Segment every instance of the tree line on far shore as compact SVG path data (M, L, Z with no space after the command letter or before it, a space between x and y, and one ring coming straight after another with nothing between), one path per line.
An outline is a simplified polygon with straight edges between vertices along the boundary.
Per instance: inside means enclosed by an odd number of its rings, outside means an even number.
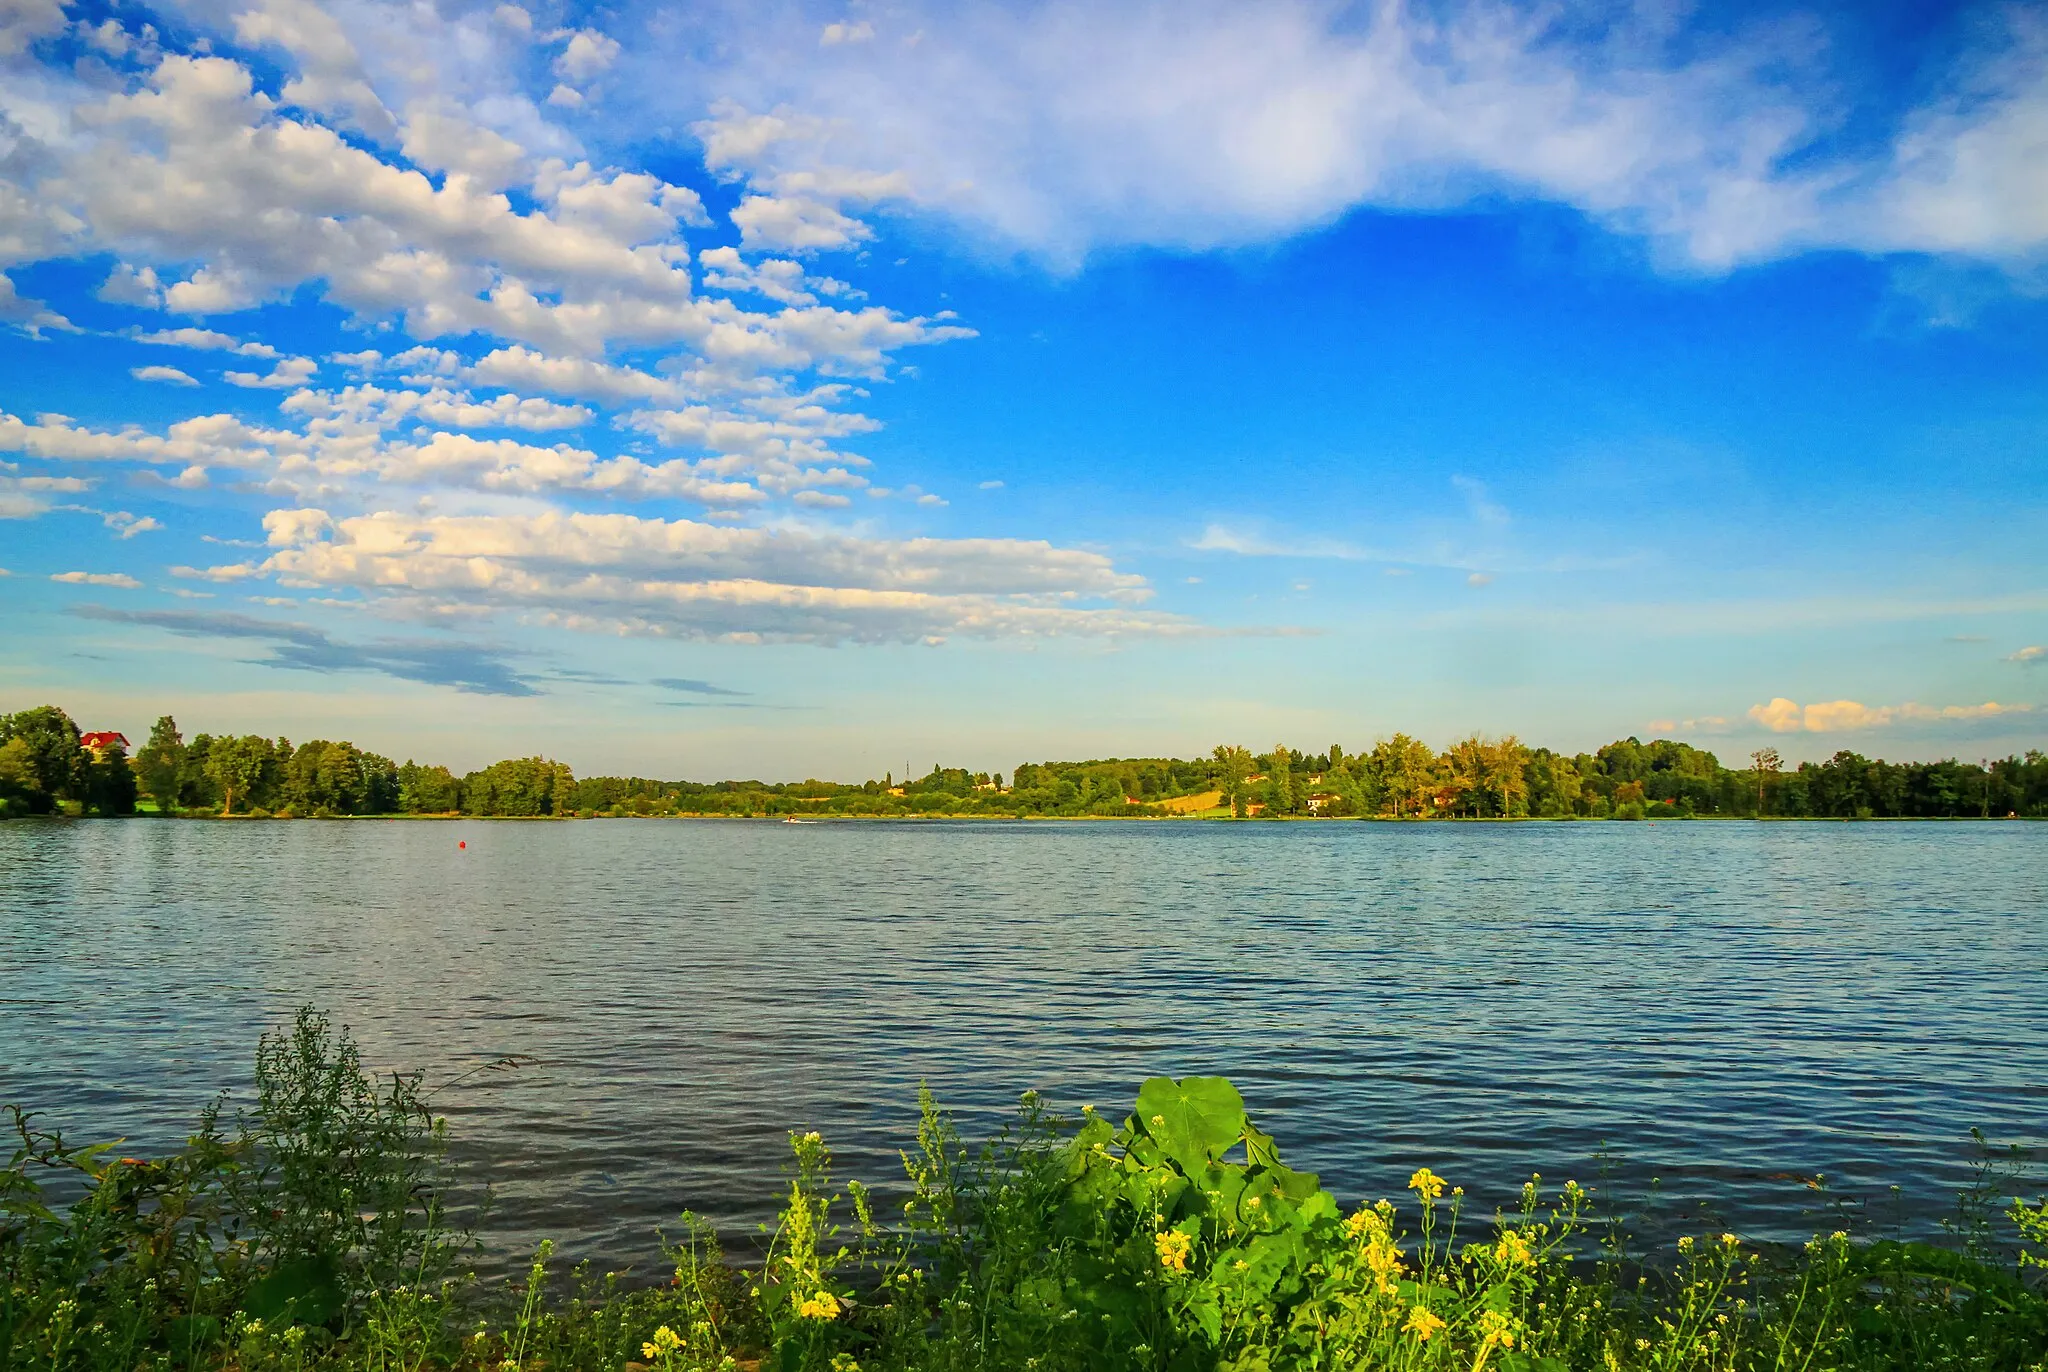
M304 817L461 814L500 817L618 817L668 815L837 815L1144 816L1186 813L1271 817L1651 819L1709 817L2048 817L2048 756L2037 750L1981 764L1954 760L1894 764L1846 751L1789 769L1766 747L1731 769L1710 752L1672 740L1621 739L1594 752L1569 755L1504 738L1469 737L1439 752L1402 733L1357 753L1336 745L1314 755L1279 745L1266 754L1224 744L1205 757L1024 763L1011 776L935 766L923 778L861 782L666 781L631 777L576 777L567 765L544 757L510 758L460 776L441 765L395 762L350 742L202 733L186 740L172 717L161 717L132 757L118 740L95 735L89 748L65 711L48 705L0 716L0 816L69 813Z

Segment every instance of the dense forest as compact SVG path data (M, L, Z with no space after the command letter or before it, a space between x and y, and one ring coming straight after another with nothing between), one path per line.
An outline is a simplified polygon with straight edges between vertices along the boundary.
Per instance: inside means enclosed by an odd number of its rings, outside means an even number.
M1266 754L1228 745L1195 759L1147 758L1018 764L1011 776L935 766L923 778L859 782L672 781L608 776L577 778L568 765L542 757L513 758L458 776L445 766L394 761L349 742L201 733L186 740L172 717L161 717L132 757L117 734L82 734L63 709L43 706L0 717L0 817L59 814L290 817L460 814L503 817L770 816L845 815L1130 816L1641 819L1714 817L1937 818L2048 817L2048 756L2038 750L1984 764L1956 761L1890 763L1843 750L1824 762L1785 767L1773 749L1758 750L1730 769L1711 753L1677 741L1627 738L1575 756L1476 735L1439 752L1402 733L1355 753L1335 745L1313 755L1279 745Z

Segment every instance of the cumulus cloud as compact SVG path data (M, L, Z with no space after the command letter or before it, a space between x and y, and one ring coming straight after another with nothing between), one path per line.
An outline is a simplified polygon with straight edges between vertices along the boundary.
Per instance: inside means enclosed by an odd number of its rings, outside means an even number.
M2007 660L2028 666L2048 661L2048 646L2032 645L2021 648L2010 655Z
M814 530L739 528L620 515L419 516L389 512L338 518L319 508L274 512L264 520L272 552L262 563L183 570L222 581L268 575L295 586L345 588L383 600L391 611L434 616L515 613L532 622L605 632L751 642L916 642L937 637L1158 636L1204 632L1188 620L1139 608L1150 593L1143 579L1120 571L1103 555L1019 539L872 539Z
M1833 733L1882 728L1901 723L1959 723L1989 720L2007 715L2032 713L2032 704L2002 704L1994 701L1976 705L1928 706L1910 702L1899 706L1869 706L1850 700L1810 703L1803 706L1785 697L1774 697L1770 702L1753 705L1747 713L1750 719L1773 732Z
M609 68L617 58L621 50L617 41L597 30L583 29L569 34L567 45L552 65L555 73L566 80L585 82Z
M223 380L244 388L293 389L302 385L317 371L317 364L308 358L293 357L279 359L268 374L240 371L223 372Z

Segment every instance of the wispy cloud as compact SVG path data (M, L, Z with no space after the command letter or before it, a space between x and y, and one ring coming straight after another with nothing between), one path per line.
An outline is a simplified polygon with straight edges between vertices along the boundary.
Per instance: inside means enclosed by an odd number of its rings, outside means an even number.
M732 690L701 680L677 678L658 678L653 680L652 684L667 690L688 694L727 697L741 697L751 693Z
M229 612L185 611L132 611L92 604L75 607L71 613L89 620L149 627L192 638L260 641L270 645L270 656L255 660L258 665L310 672L372 672L412 682L444 686L469 694L522 697L540 694L527 675L511 666L506 653L465 643L393 638L357 644L339 642L314 626Z
M94 573L82 571L70 571L51 575L49 579L58 583L129 589L139 588L142 583L135 578L124 573Z
M1058 0L990 9L909 0L860 45L824 44L799 11L778 24L753 9L715 50L722 64L677 81L675 47L659 42L628 55L626 70L641 100L667 107L706 86L751 92L747 105L722 111L706 141L765 187L783 213L836 210L846 199L815 191L856 168L893 176L892 196L995 240L1066 263L1126 243L1198 248L1284 239L1361 206L1424 211L1511 199L1548 200L1646 241L1673 267L1714 270L1818 247L1945 252L2018 262L2048 239L2037 131L2048 106L2048 21L2023 5L2000 10L1957 54L1937 92L1917 109L1893 111L1830 64L1829 36L1817 20L1758 18L1732 25L1692 23L1666 7L1608 10L1592 25L1573 10L1462 0L1445 5L1356 7L1287 0L1253 6L1153 1L1093 6ZM1899 130L1889 143L1842 144L1837 132L1857 116L1882 118Z

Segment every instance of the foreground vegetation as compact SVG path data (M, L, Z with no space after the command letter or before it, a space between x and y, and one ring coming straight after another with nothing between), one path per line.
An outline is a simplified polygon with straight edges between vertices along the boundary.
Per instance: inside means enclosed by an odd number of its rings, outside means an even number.
M1848 752L1786 771L1773 749L1753 752L1745 769L1725 768L1713 753L1671 740L1620 740L1591 753L1566 755L1514 739L1467 738L1440 753L1401 733L1356 753L1337 745L1312 754L1281 746L1262 754L1226 744L1196 759L1116 759L1018 764L1011 776L935 766L922 778L860 782L665 781L632 777L576 777L568 765L542 757L507 759L459 777L444 766L394 761L349 742L200 734L186 741L173 718L161 717L132 759L118 742L87 750L71 717L53 705L0 716L0 814L131 814L144 799L155 813L300 817L457 814L512 817L707 815L1159 816L1176 813L1276 817L1675 819L1701 817L2048 817L2048 754L2037 751L1981 765L1954 760L1893 764Z
M1949 1247L1824 1235L1792 1252L1760 1248L1731 1233L1682 1238L1663 1261L1635 1262L1596 1217L1586 1189L1531 1181L1505 1209L1484 1212L1425 1166L1412 1174L1404 1200L1344 1208L1309 1174L1291 1170L1222 1078L1146 1081L1128 1119L1055 1120L1030 1096L1008 1133L970 1150L927 1096L903 1182L888 1199L855 1183L835 1187L827 1144L816 1134L794 1134L785 1206L756 1262L729 1265L710 1231L685 1216L660 1286L556 1272L544 1243L523 1285L498 1293L457 1276L467 1244L446 1211L445 1137L414 1076L368 1079L348 1038L304 1011L260 1046L255 1106L229 1125L215 1108L183 1150L147 1160L72 1145L16 1112L19 1146L0 1180L0 1369L91 1370L642 1372L1073 1369L1191 1372L1342 1368L1517 1372L1886 1369L2039 1369L2048 1364L2048 1200L1969 1198ZM37 1178L51 1171L74 1182L68 1209L46 1198Z

